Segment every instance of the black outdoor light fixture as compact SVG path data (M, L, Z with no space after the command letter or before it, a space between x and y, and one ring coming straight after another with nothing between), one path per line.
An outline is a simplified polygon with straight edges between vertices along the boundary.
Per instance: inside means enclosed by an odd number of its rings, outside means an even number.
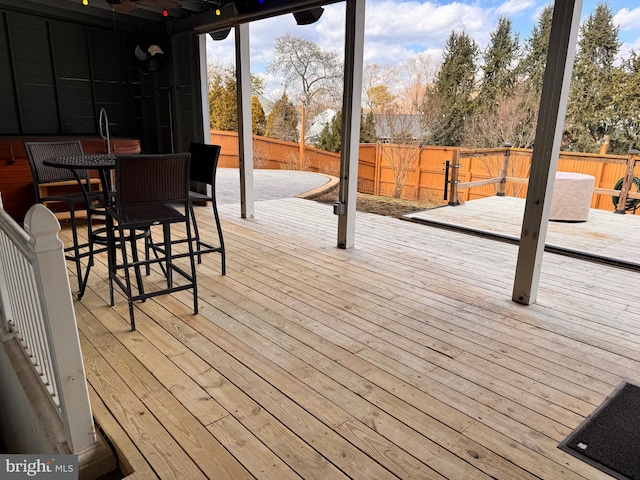
M219 41L223 40L227 38L230 32L231 28L226 29L213 32L209 32L210 37L215 41Z
M322 15L325 9L321 7L317 7L312 9L307 10L293 13L294 16L298 25L306 25L311 24L319 20Z
M237 14L244 14L271 10L280 8L289 3L285 0L232 0ZM311 24L319 20L323 13L324 9L321 7L317 7L297 12L292 12L298 25L306 25Z
M226 4L218 6L215 11L217 16L223 19L234 17L239 15L271 8L274 2L268 0L237 0L233 1L228 1ZM296 12L292 12L298 25L308 25L317 22L324 12L324 8L320 7L310 9ZM231 27L217 31L209 32L210 37L217 42L223 40L228 37Z

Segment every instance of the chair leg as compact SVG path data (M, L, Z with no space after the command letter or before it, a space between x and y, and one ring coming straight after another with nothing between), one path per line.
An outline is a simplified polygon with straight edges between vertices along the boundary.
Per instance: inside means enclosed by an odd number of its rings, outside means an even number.
M212 203L212 209L214 214L214 218L218 234L220 248L221 260L221 274L226 276L226 260L225 249L222 230L218 212L217 205L215 199Z
M165 259L167 286L170 289L173 285L173 273L172 260L171 237L170 224L164 224L163 227L163 237L165 253Z
M149 228L145 230L144 237L145 255L145 259L147 262L145 265L145 273L148 277L150 274L150 263L147 261L150 259L151 239L151 232L150 228Z
M151 252L153 252L155 259L160 261L160 257L158 254L158 248L155 243L151 234L151 230L149 228L148 233L148 247ZM167 270L165 265L163 262L159 261L159 265L163 275L166 277L167 275ZM146 272L148 276L150 272L150 263L147 263ZM149 260L149 254L145 252L146 259ZM164 243L164 236L163 241Z
M199 232L195 215L195 213L192 202L190 202L188 207L190 218L191 216L191 221L193 228L194 236L192 240L196 243L197 259L197 263L201 265L202 259L202 254L198 252L200 251L201 247Z
M196 276L196 269L195 256L193 248L193 240L191 236L191 227L187 218L187 223L186 227L187 235L187 240L189 252L189 256L191 271L191 277L193 293L194 303L194 314L197 314L199 310L198 301L198 294Z
M108 214L106 218L107 240L108 273L110 298L110 305L114 307L114 294L113 279L116 274L116 243L114 238L115 236L115 229L112 219Z
M140 266L138 265L139 259L137 250L136 235L136 231L133 229L129 231L129 237L132 253L132 260L135 264L134 269L138 291L140 295L144 295L144 288Z
M126 239L124 229L119 226L118 229L120 237L120 247L122 258L122 263L125 279L125 293L127 297L130 319L131 330L135 331L135 324L134 311L132 297L131 281L129 271L129 264L126 249ZM114 274L117 274L117 269L114 264Z
M89 274L93 265L94 261L93 257L94 253L93 242L93 235L91 223L91 217L89 212L87 209L87 217L88 227L87 231L88 239L88 247L89 249L87 266L83 277L80 277L78 281L79 283L79 291L77 295L77 299L80 300L82 299L85 292L88 280Z
M69 213L71 225L72 233L72 240L73 244L70 250L73 252L71 260L75 263L76 269L77 279L79 290L81 293L83 280L81 264L80 257L80 250L78 240L77 226L76 222L75 213L75 206L73 203L69 203ZM81 298L81 294L79 293L77 298L80 299Z

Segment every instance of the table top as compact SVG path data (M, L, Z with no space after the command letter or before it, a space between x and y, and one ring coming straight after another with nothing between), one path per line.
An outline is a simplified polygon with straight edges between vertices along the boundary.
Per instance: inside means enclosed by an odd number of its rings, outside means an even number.
M591 175L573 172L557 171L555 175L555 180L580 180L589 182L590 181L594 181L595 177Z
M81 155L56 157L45 160L43 164L53 167L75 168L96 169L111 169L115 168L115 160L117 156L112 154L93 154L91 155Z

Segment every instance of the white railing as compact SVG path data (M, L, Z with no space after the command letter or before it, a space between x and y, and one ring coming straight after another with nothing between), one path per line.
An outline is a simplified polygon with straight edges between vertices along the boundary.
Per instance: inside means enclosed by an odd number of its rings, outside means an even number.
M96 439L72 297L66 267L62 243L58 237L60 225L53 213L41 204L32 205L25 218L23 230L3 209L0 197L0 313L3 329L13 335L20 345L58 411L63 424L68 445L72 452L76 453L95 444Z

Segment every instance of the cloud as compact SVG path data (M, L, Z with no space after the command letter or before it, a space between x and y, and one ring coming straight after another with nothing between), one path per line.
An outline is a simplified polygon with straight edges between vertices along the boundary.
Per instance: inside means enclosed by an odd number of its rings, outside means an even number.
M623 31L636 30L640 22L640 7L630 10L627 8L623 8L614 15L613 21L620 26L620 30Z
M618 54L618 58L623 59L627 59L631 56L631 51L640 52L640 38L636 38L635 42L623 42L621 46Z
M421 1L415 0L367 0L365 16L365 35L364 58L365 64L396 65L418 54L429 53L435 65L440 62L445 42L451 31L464 32L474 39L481 50L486 46L499 17L503 15L516 17L525 10L535 8L537 0L471 0L466 3L462 0L442 4L434 0ZM276 88L279 84L276 78L269 78L263 73L266 65L273 60L275 39L287 32L315 43L323 49L336 51L342 56L344 51L345 2L326 5L324 13L317 23L298 27L290 14L250 23L250 48L252 73L258 74L268 81L267 89ZM208 41L208 60L228 65L234 64L234 35L233 30L228 38L220 42ZM530 19L519 18L524 28L528 28Z
M536 6L535 0L508 0L496 8L495 12L499 15L510 16L518 15L524 11Z

